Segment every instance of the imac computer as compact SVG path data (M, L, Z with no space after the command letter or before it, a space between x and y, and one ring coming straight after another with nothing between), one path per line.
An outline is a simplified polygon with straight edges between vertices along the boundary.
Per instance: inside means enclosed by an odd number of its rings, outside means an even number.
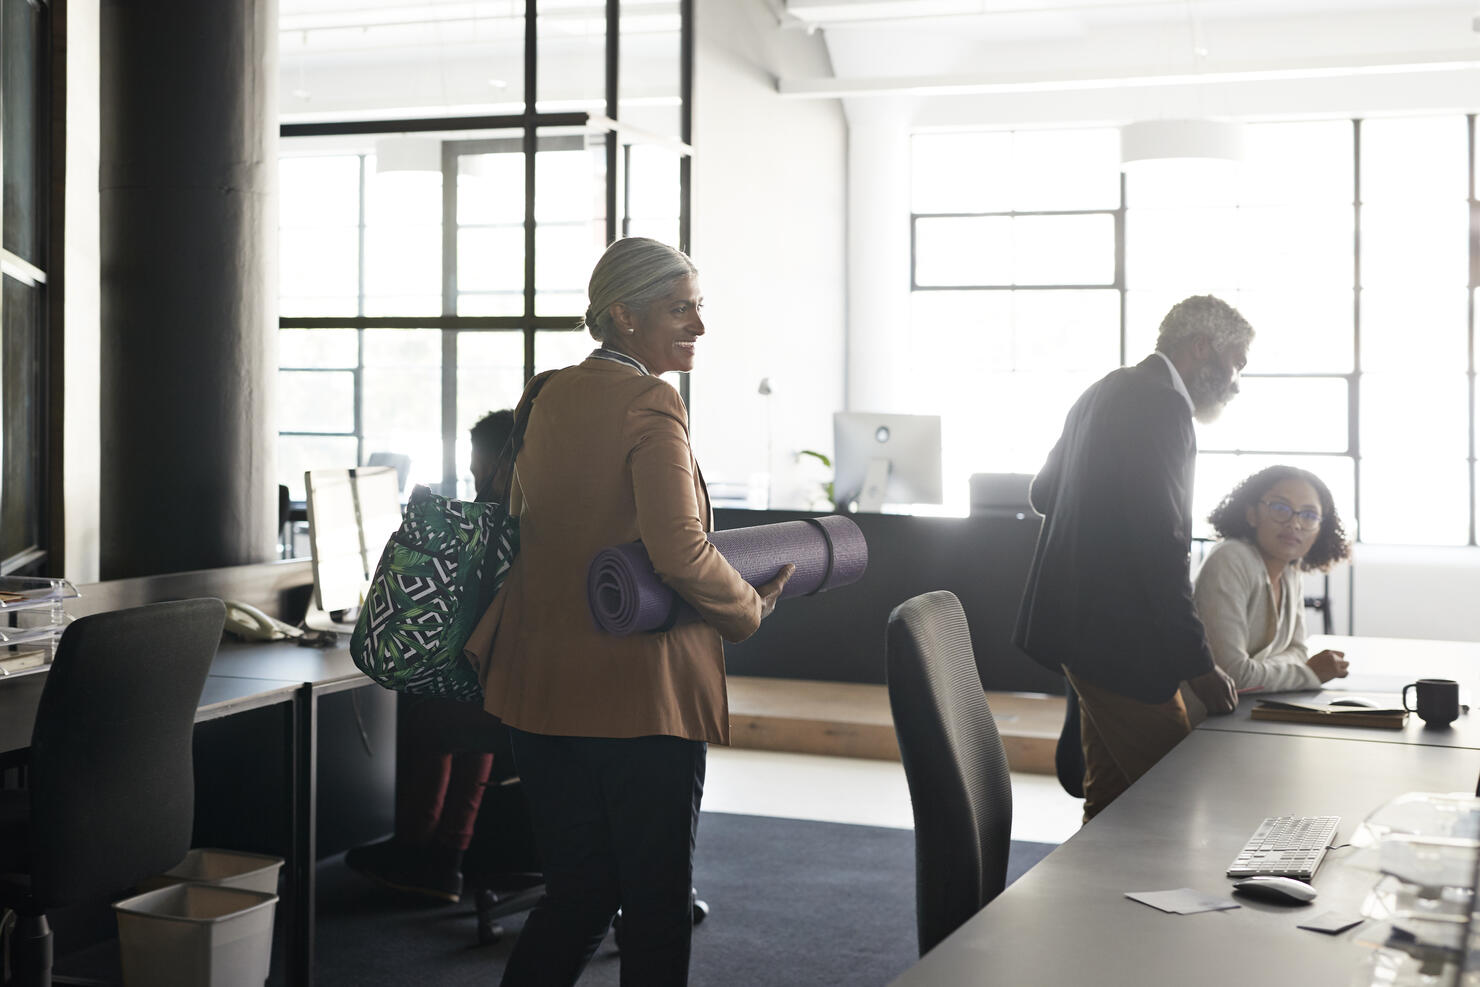
M834 501L840 506L856 503L856 511L877 513L885 504L942 503L941 420L939 416L890 414L859 412L836 412L834 416Z
M354 613L363 601L375 568L386 542L402 522L395 467L363 467L355 469L310 470L305 473L314 596L307 623L316 629L345 631L353 628Z

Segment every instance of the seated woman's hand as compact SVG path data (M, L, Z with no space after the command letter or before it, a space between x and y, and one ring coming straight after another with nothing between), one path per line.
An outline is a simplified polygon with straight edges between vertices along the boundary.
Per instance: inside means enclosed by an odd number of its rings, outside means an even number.
M1334 678L1346 677L1348 673L1348 664L1343 652L1326 649L1311 657L1306 662L1307 666L1323 683Z
M796 571L795 564L786 563L773 579L755 588L762 601L762 608L761 615L762 619L770 615L773 611L785 585Z

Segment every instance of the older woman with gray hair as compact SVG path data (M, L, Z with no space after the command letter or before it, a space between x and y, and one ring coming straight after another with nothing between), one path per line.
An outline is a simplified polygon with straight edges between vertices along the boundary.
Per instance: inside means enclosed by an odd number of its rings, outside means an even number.
M508 505L521 524L521 547L505 582L467 647L483 678L486 709L510 725L516 766L527 792L546 882L546 894L531 912L505 970L502 984L573 984L605 935L619 906L623 910L622 984L686 984L692 931L692 858L709 742L730 741L721 638L737 642L753 634L774 606L793 566L760 587L752 588L705 538L713 523L708 495L689 444L685 404L660 374L693 369L698 341L706 334L696 270L687 256L655 240L633 237L613 242L592 271L584 326L600 344L581 364L535 378L520 403L529 424L513 470ZM604 547L641 539L659 576L704 618L652 633L616 638L597 629L587 610L586 577L591 558Z

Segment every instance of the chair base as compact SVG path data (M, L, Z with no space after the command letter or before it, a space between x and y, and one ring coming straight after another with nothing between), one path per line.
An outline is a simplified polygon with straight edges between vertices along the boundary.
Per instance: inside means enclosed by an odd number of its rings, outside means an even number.
M482 888L476 893L477 933L478 945L485 945L498 942L506 932L496 919L528 910L533 907L544 893L544 886L540 877L536 875L529 875L533 883L513 890L497 891L490 888Z
M52 987L53 945L52 931L44 914L18 914L16 923L10 934L11 977L6 982L7 987Z

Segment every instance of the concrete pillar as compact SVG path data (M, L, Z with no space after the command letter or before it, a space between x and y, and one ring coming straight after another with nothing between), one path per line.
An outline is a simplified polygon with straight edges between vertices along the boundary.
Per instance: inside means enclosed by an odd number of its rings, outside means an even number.
M101 469L100 566L103 579L266 561L274 557L276 525L275 428L271 398L276 364L276 6L274 0L102 0L100 39Z
M900 376L909 354L910 198L909 120L914 108L911 100L886 97L844 99L848 128L848 300L846 408L854 411L905 412Z

